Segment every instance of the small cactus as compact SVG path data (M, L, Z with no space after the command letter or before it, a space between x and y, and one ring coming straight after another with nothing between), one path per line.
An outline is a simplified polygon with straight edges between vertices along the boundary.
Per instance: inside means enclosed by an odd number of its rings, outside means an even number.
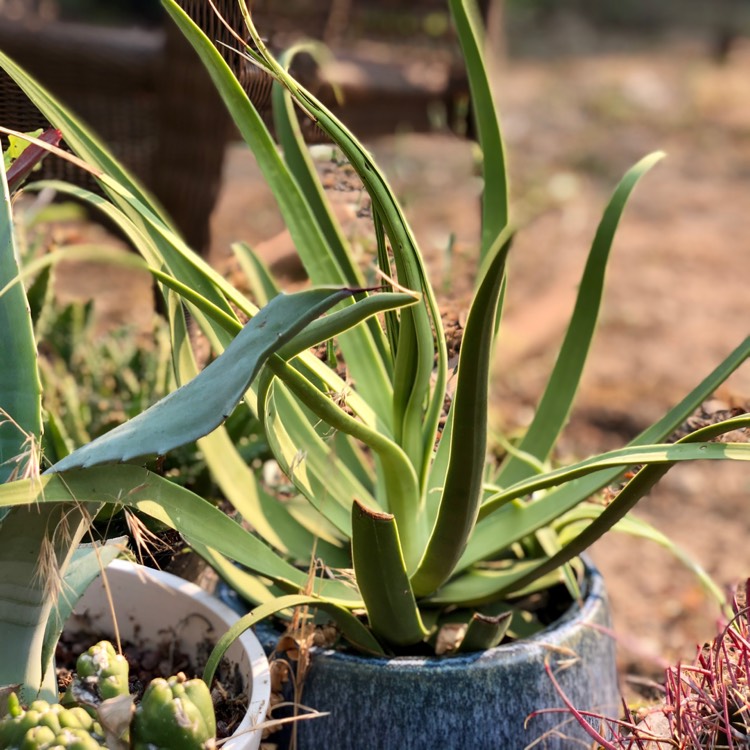
M39 700L32 702L27 709L22 708L16 694L10 694L8 701L9 712L0 722L0 749L8 750L105 750L102 728L83 708L77 707L66 708L61 705Z
M112 644L107 641L100 641L79 656L76 665L76 673L63 702L66 703L84 701L97 704L101 701L129 694L129 666L124 656L116 652Z
M123 740L127 743L128 724L131 750L211 750L215 747L216 723L212 699L206 683L199 679L188 680L183 672L167 679L157 678L151 681L131 719L126 714L113 725L111 710L109 717L103 710L129 695L128 662L106 641L100 641L80 656L76 664L77 673L61 704L37 700L24 709L13 692L8 699L8 713L0 722L0 750L108 750L107 738L120 748Z
M211 696L207 685L200 679L188 680L182 672L168 679L156 678L149 684L137 709L131 727L131 742L133 750L207 750L214 747L216 724Z

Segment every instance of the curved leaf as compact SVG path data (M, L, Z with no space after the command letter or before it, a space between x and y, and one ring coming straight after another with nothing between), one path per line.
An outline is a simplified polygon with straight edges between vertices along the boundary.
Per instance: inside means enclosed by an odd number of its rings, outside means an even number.
M599 516L571 541L566 544L559 552L513 583L512 589L523 587L537 578L558 567L587 549L609 529L629 512L673 466L675 461L662 464L650 464L645 466L633 477ZM693 432L680 440L680 444L698 443L704 440L708 440L748 424L748 419L740 417L713 424ZM750 460L750 444L730 444L719 444L727 449L725 457L731 459ZM705 445L704 454L711 447L716 444Z
M599 471L568 483L550 492L530 506L518 507L514 504L481 520L476 526L472 537L456 571L465 569L473 563L506 548L509 543L523 537L560 516L584 500L618 479L623 473L623 469L618 467ZM727 358L678 404L661 419L631 441L630 446L643 446L665 439L677 429L703 401L707 399L750 355L750 337L747 337Z
M365 604L370 628L377 637L383 641L397 646L410 646L421 642L427 634L418 610L414 592L411 587L402 551L397 523L393 515L375 512L355 500L352 507L352 556L357 583Z
M423 596L432 592L448 579L461 556L474 528L481 499L486 456L489 373L498 301L503 282L505 265L511 239L509 232L502 232L486 258L478 289L469 312L460 350L456 389L452 408L452 424L450 449L445 482L436 520L423 556L411 581L417 595Z
M222 423L241 400L264 362L308 323L330 307L353 293L349 290L318 289L276 297L248 323L221 355L192 380L139 415L72 453L49 470L53 472L111 462L122 462L150 454L162 455L168 451L204 436Z
M348 281L329 249L314 214L297 182L281 157L265 124L245 92L214 45L174 0L164 0L164 6L204 63L240 133L252 150L261 171L271 188L287 227L313 284L320 285L346 285ZM340 342L355 378L365 387L369 382L368 398L376 410L388 420L391 384L377 348L367 327L361 326L342 337ZM357 363L367 363L360 370Z
M35 480L21 480L0 485L0 507L20 506L19 511L32 506L61 505L64 512L77 503L97 503L118 504L134 508L184 535L188 543L195 542L214 549L258 574L273 580L280 585L292 590L303 590L308 584L307 575L282 559L264 543L218 509L192 492L142 468L130 465L114 465L73 470L58 474L46 474ZM325 579L315 581L314 592L344 606L362 607L361 599L352 588L338 580Z
M450 9L461 46L466 67L471 95L471 103L475 118L479 142L483 155L482 240L482 260L487 255L499 234L507 227L509 222L508 187L505 152L497 111L487 73L489 68L485 61L480 15L475 0L449 0Z
M491 496L480 508L479 518L482 519L499 510L513 500L529 496L538 491L565 484L575 479L612 467L629 467L642 464L659 464L698 460L719 460L723 459L750 460L750 445L726 443L702 443L698 445L678 442L673 444L660 444L652 446L634 446L605 453L565 467L547 472L539 476L518 483ZM750 427L750 417L740 417L730 421L735 426L730 429L740 429Z
M522 452L545 462L567 421L578 387L597 323L609 255L617 227L631 192L641 178L665 154L658 152L644 158L629 170L620 182L606 208L596 233L580 284L575 306L560 352L532 422L518 448ZM512 455L500 471L495 481L502 486L507 486L529 476L532 471L528 463Z
M241 634L254 625L279 612L292 608L306 606L322 609L334 617L347 640L360 650L370 654L383 656L384 652L367 628L348 610L316 597L300 595L288 595L276 599L268 603L260 605L243 617L220 638L210 656L204 669L203 678L206 683L210 684L223 655L229 647Z

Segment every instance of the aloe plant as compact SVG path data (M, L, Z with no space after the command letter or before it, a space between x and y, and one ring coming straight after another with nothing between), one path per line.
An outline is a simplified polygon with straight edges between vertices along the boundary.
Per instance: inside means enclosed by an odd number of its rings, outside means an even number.
M257 385L257 412L278 463L299 494L283 507L264 496L242 515L285 558L307 568L315 558L329 571L354 568L337 578L350 584L353 600L342 602L352 612L364 606L367 624L384 652L418 650L432 640L446 610L467 612L466 649L495 644L508 622L489 624L471 613L497 615L516 597L563 581L576 593L576 578L570 562L612 525L635 530L623 517L671 466L685 459L749 459L748 446L711 442L721 433L750 424L747 415L704 429L674 444L662 442L749 356L750 339L746 339L674 409L622 449L559 468L547 468L571 410L597 323L608 258L626 203L637 183L662 158L659 152L646 157L623 176L605 209L582 275L577 301L553 371L528 431L498 467L486 461L489 372L494 340L502 335L501 314L507 256L512 241L504 144L484 58L482 32L472 0L450 0L449 5L466 60L482 154L484 181L479 274L463 337L445 428L437 429L447 394L448 363L438 307L419 248L393 190L368 152L333 114L288 74L289 55L278 62L268 51L245 4L241 3L251 44L243 49L249 60L275 77L274 124L284 153L282 162L254 109L216 50L172 0L163 2L201 57L276 196L312 283L354 283L361 272L330 210L300 134L297 113L315 120L358 173L371 199L378 262L386 277L421 294L420 303L385 315L381 327L371 320L337 341L351 380L345 383L329 372L322 387L319 374L292 360L264 371ZM242 595L258 606L236 630L285 607L308 602L308 595L277 597L289 588L282 575L269 587L257 577L270 577L256 565L240 572L212 548L197 543L197 548ZM274 281L248 248L237 247L260 299L274 296ZM620 478L634 465L644 466L606 508L587 500ZM295 224L300 212L312 216L327 241L322 245ZM291 526L300 520L315 536L305 548ZM310 602L324 605L321 589L313 587Z
M304 348L379 310L414 302L412 294L376 295L359 301L342 316L333 314L317 322L321 313L360 292L356 289L327 287L274 298L262 311L236 298L250 321L243 327L225 298L221 320L235 335L220 356L199 374L187 348L174 348L179 377L187 382L135 418L64 457L44 475L39 449L43 427L43 400L31 314L21 277L7 182L3 171L0 182L4 197L0 219L0 322L4 331L0 348L3 365L0 382L0 503L6 511L0 524L0 685L17 687L23 703L40 698L54 702L57 692L51 654L65 618L82 591L106 562L119 553L123 540L113 540L107 549L81 543L100 505L122 503L124 494L147 504L156 500L162 510L171 503L174 525L193 508L194 522L202 528L214 515L231 526L231 536L242 535L250 557L258 541L202 499L145 470L123 482L118 474L129 467L112 467L106 478L100 471L80 471L70 478L59 473L65 469L109 462L120 463L146 455L159 455L216 431L233 410L264 365L283 347ZM164 247L188 254L168 224L146 207L147 197L140 201L118 182L117 186L135 205L133 219L147 218L164 239ZM144 233L112 204L90 195L105 210L113 212L156 266L165 264ZM181 306L172 304L172 331L187 332ZM194 290L206 285L207 267L200 267L188 281ZM56 494L45 489L49 482L63 492L49 505L41 504ZM166 273L153 266L153 274L160 279ZM212 304L201 297L203 306Z

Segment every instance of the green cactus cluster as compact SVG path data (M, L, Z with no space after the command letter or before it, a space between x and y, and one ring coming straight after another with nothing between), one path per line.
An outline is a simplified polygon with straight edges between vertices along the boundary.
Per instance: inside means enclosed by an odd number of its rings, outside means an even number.
M0 722L0 748L6 750L98 750L106 748L102 726L80 706L67 707L41 700L34 701L25 710L21 705L19 699L14 693L8 699L9 712Z
M78 658L73 682L64 695L61 705L37 699L24 709L16 694L11 694L8 700L8 713L0 722L0 750L107 750L106 734L97 716L100 704L129 695L129 673L127 660L107 641L101 641L90 648ZM209 750L215 746L216 722L211 695L206 683L199 679L189 679L181 672L173 677L152 679L132 716L129 729L117 735L129 735L130 750Z

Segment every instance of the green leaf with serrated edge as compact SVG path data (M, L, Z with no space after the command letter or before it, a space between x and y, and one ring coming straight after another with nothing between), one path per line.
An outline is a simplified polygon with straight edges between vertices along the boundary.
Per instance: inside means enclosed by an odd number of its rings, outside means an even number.
M662 464L649 464L640 469L598 517L559 552L530 572L513 583L513 588L526 586L537 577L555 569L588 548L612 526L630 511L674 465L674 462ZM678 441L681 444L697 443L714 438L750 423L748 419L734 418L701 428ZM750 460L750 444L730 444L720 444L727 448L725 458L735 460ZM713 444L699 447L699 453L706 455Z
M192 303L194 309L206 313L200 324L216 350L221 351L232 339L241 326L233 312L226 314L216 305L193 289L190 284L184 284L149 268L150 272L167 283ZM360 319L359 315L366 309L368 315L372 315L392 305L413 304L414 300L410 295L394 294L365 299L357 303L360 307L358 311L339 311L328 316L322 330L321 336L333 336L337 330L343 330ZM46 185L70 194L89 203L100 210L123 230L137 248L147 245L149 241L122 212L93 193L61 183L37 183L36 187ZM222 294L247 315L255 315L258 309L210 268L206 274L209 281L221 290ZM343 389L345 385L341 379L314 356L305 353L303 357L305 367L312 370L334 391ZM375 414L364 403L357 393L351 393L350 405L356 414L372 425L376 422ZM185 336L179 337L172 322L172 338L175 348L192 361L192 354ZM291 346L287 356L320 340L315 333L318 327L314 325L312 337L297 339L298 343ZM194 375L194 366L186 369L184 364L175 366L181 383ZM165 227L156 227L167 243L180 241ZM172 305L178 317L183 317L181 305ZM150 256L160 263L159 254L155 252ZM203 273L205 269L198 266L198 272ZM337 320L341 320L341 327L337 328ZM183 341L186 346L179 346L179 341Z
M301 595L288 595L257 607L238 621L219 639L210 656L204 669L203 678L206 683L210 684L223 655L229 647L241 634L254 625L271 616L286 609L308 606L325 611L333 617L347 641L357 649L375 656L385 656L382 648L363 624L347 610L319 598Z
M548 493L533 504L521 507L509 506L501 512L494 513L477 523L472 537L462 558L457 567L457 571L463 570L475 562L497 554L513 543L554 520L584 500L618 479L623 473L623 468L614 468L600 471L569 483ZM663 440L674 432L690 415L703 402L750 356L750 337L748 337L707 377L676 406L657 422L645 430L631 442L629 446L643 446Z
M509 222L508 189L505 150L499 123L496 104L493 99L492 88L487 74L489 67L485 61L483 31L481 27L481 18L475 0L449 0L449 6L461 47L466 68L479 143L483 153L483 178L481 259L485 257L499 234L507 227Z
M462 339L455 392L451 409L453 415L449 461L437 517L422 558L410 581L418 596L428 595L449 578L473 531L481 499L486 456L489 373L494 340L494 323L510 241L510 233L502 233L486 257L479 284L468 315Z
M0 486L0 507L57 504L67 508L73 500L88 503L120 504L135 509L173 529L178 529L188 543L195 542L214 549L260 575L268 578L288 589L301 591L307 584L307 575L283 560L265 544L208 502L188 490L142 468L130 465L109 465L68 471L58 474L46 474L35 480L20 480ZM362 607L362 600L350 587L337 580L316 580L314 593L346 607Z
M281 214L313 284L346 285L346 278L328 249L317 222L300 188L282 159L262 119L214 45L173 0L164 0L163 5L203 61L240 133L253 152L260 168L278 203ZM384 368L378 365L379 355L366 326L362 326L341 337L340 344L345 354L351 373L378 413L388 420L391 389L390 381Z
M410 646L420 642L428 635L419 613L402 552L397 522L393 515L376 512L367 508L355 499L352 509L352 552L353 564L358 587L364 601L370 628L379 640L394 646Z
M174 448L204 436L223 422L240 401L267 358L297 333L309 322L342 299L352 294L351 290L312 290L278 297L251 319L223 353L190 382L173 392L139 415L72 453L50 469L57 472L69 469L116 461L127 461L137 457L154 454L161 455Z
M235 312L227 315L212 312L218 307L193 289L194 279L190 275L188 284L175 280L169 284L184 293L194 302L193 310L206 311L206 315L199 321L202 329L209 337L214 347L220 352L231 340L241 324L229 322ZM121 211L94 193L62 183L35 183L36 187L51 186L60 191L73 195L95 207L121 228L139 250L150 247L150 242ZM186 332L182 306L176 297L170 297L168 301L173 349L177 352L175 369L178 375L178 382L184 382L197 373ZM205 273L211 284L220 290L222 294L248 316L256 315L258 309L209 267L203 267L199 258L196 267L198 273ZM305 368L313 372L334 392L343 390L346 384L323 363L312 354L304 353L301 357ZM375 413L356 393L352 392L349 405L356 414L369 424L375 424L378 420ZM166 244L180 241L165 227L158 227ZM161 263L159 252L154 249L152 253L143 255L149 263ZM374 304L366 299L366 308ZM372 308L369 314L373 314L376 310ZM177 327L184 329L181 334ZM381 303L375 302L375 308Z
M401 292L393 293L384 291L372 296L365 296L346 308L335 311L320 319L313 322L280 350L279 354L283 359L288 359L337 336L341 333L350 330L364 320L373 319L376 314L414 305L419 301L419 296Z
M618 185L606 208L596 233L580 284L574 310L554 368L533 419L519 446L519 450L546 461L568 419L596 328L603 291L608 258L619 222L630 195L638 182L665 154L658 152L646 157L628 171ZM512 456L499 472L496 481L503 487L528 477L532 472L528 464Z
M243 7L243 15L252 41L270 71L289 91L297 104L307 112L341 149L363 182L373 202L373 211L378 214L389 237L400 284L423 294L426 304L407 308L402 312L394 374L393 404L394 408L394 435L414 465L422 487L425 483L432 452L434 438L442 408L446 380L447 357L439 310L419 251L403 212L385 178L366 150L330 111L308 91L298 84L270 54L254 26L248 10ZM434 358L437 349L437 367L432 388ZM412 499L417 513L422 497ZM433 337L433 324L437 333Z

